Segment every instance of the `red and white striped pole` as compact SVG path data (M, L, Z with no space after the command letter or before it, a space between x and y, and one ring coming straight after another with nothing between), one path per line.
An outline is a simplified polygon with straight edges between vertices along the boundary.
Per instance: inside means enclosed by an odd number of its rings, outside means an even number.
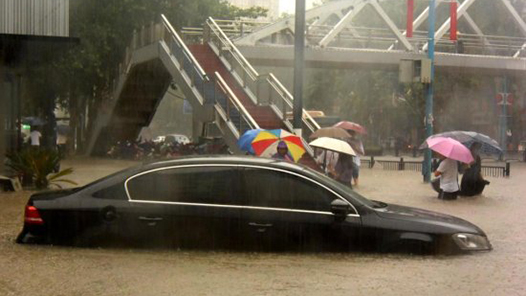
M454 0L450 2L450 40L455 41L457 40L457 2Z

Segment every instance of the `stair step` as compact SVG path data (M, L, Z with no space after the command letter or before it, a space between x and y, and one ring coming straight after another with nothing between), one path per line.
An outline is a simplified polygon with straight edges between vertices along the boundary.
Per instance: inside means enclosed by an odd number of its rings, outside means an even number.
M214 77L214 72L218 72L248 112L262 129L284 129L285 127L281 120L269 106L258 106L250 99L243 88L231 74L211 48L206 44L194 44L187 46L190 50L203 69L209 76ZM321 171L319 167L315 162L310 155L305 155L299 162L316 170ZM236 124L236 120L239 119L239 114L231 114L231 120ZM225 101L220 104L224 106L226 105Z

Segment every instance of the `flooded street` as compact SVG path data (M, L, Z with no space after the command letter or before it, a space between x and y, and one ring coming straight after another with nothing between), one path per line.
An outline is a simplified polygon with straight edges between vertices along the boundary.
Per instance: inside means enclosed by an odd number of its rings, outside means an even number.
M526 295L526 235L523 218L526 212L526 164L513 162L510 178L488 178L491 183L482 196L449 201L438 200L429 185L422 183L421 173L406 171L383 171L379 166L372 169L362 168L358 191L367 197L392 203L423 208L461 217L481 227L487 234L494 248L492 252L458 256L412 256L351 253L347 254L303 254L212 252L179 250L101 249L28 245L18 245L13 242L22 226L23 209L30 192L0 194L0 295L28 295L37 293L41 295L382 295ZM71 179L83 184L135 163L133 162L91 159L77 159L64 164L63 167L74 166L75 172Z

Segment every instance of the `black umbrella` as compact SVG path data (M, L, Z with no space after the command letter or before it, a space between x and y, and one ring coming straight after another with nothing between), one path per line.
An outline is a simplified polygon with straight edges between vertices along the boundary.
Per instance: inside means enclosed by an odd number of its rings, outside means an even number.
M37 117L24 117L22 120L22 124L34 126L43 126L46 122L43 120Z

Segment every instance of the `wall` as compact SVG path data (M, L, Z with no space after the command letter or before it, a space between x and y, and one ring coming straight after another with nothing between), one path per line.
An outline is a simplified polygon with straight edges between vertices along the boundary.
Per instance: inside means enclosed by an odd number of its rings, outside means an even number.
M0 34L13 34L69 37L69 0L0 0Z

